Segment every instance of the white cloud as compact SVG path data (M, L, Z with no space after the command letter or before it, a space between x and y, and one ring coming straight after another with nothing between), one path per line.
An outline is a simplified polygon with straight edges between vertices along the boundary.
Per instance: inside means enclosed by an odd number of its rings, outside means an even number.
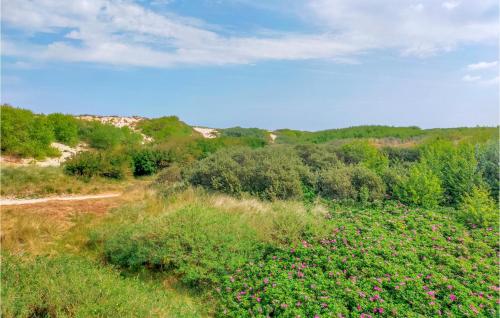
M442 3L442 7L448 9L448 10L452 10L459 6L460 4L459 2L449 1Z
M469 64L467 67L468 70L473 71L489 69L493 68L497 68L498 64L498 61L494 61L490 62L480 62L472 64Z
M88 0L76 1L40 0L3 0L2 22L12 28L25 31L25 38L2 36L2 54L33 59L155 67L167 67L180 64L215 65L251 63L262 60L291 60L310 59L351 60L360 54L373 49L395 48L408 55L424 56L451 49L460 44L473 43L496 43L498 31L495 18L489 18L485 12L499 6L492 0L475 0L474 4L460 5L451 12L429 0L423 0L417 3L406 0L387 0L374 2L370 0L318 0L303 3L311 21L319 21L320 32L309 34L274 32L252 36L234 36L222 35L220 27L208 25L202 21L188 17L181 17L171 13L158 13L130 0ZM34 35L41 32L49 33L53 39L47 44L40 44L33 41Z
M496 45L499 33L498 22L498 16L491 13L498 9L498 0L477 0L464 2L450 10L451 1L447 6L436 0L422 0L418 2L410 0L383 0L378 1L368 0L315 0L310 2L309 6L313 16L329 31L342 31L342 36L360 45L364 43L374 48L392 48L399 49L404 55L426 56L435 54L442 51L448 51L462 44L485 43Z
M481 76L474 76L467 74L468 75L463 76L462 80L466 82L477 82L477 81L481 80Z

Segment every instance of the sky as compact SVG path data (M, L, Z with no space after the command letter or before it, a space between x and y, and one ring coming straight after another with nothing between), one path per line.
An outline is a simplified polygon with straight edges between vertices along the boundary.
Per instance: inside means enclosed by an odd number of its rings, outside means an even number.
M403 126L419 126L423 128L495 125L499 124L499 4L497 0L172 0L35 0L2 0L1 17L1 101L37 112L158 117L175 114L188 124L220 128L236 126L274 129L285 128L316 130L369 124Z

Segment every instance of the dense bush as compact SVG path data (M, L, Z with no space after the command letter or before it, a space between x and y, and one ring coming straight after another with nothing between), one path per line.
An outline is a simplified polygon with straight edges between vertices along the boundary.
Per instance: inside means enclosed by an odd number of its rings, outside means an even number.
M12 107L7 105L2 105L0 110L1 114L0 119L1 149L3 153L25 157L34 157L39 159L48 156L53 156L59 154L56 149L51 147L51 143L55 140L54 132L50 123L44 115L34 115L31 111Z
M231 215L217 210L199 206L190 206L169 214L151 218L137 224L130 224L116 230L107 238L103 242L104 255L110 263L134 270L146 267L155 270L168 271L180 276L181 280L189 286L202 288L211 287L220 282L221 278L228 274L233 272L248 261L260 258L264 250L262 244L257 241L255 233L244 221L236 215Z
M244 192L252 193L266 199L277 199L300 198L302 194L302 183L307 182L308 170L292 150L279 147L273 148L252 150L243 148L230 151L220 151L195 164L189 173L187 178L191 184L203 186L215 190L238 195Z
M2 317L8 318L53 317L164 317L168 316L195 317L201 315L183 304L175 304L171 293L143 282L137 279L122 278L118 272L76 257L59 257L52 259L40 257L32 261L7 255L2 255L2 286L1 290L2 306Z
M70 115L66 115L59 113L48 114L47 118L52 126L53 128L55 139L60 142L67 145L74 146L78 143L79 139L78 130L79 132L78 120L74 117Z
M483 226L495 226L499 218L498 206L492 199L488 190L482 187L474 187L470 193L468 193L464 196L459 208L460 208L461 216L467 224Z
M173 160L172 155L168 150L157 148L141 148L143 149L138 149L132 152L133 175L137 176L150 175L155 173L162 169L167 167L171 164Z
M382 180L377 174L365 167L361 166L345 166L322 171L319 175L318 180L317 187L319 194L326 198L338 200L357 200L363 202L378 200L382 199L385 193L385 186Z
M499 178L500 174L499 165L499 142L496 138L484 144L480 144L476 146L476 156L478 164L478 172L480 176L484 181L488 187L495 200L498 201L500 187Z
M65 173L87 179L97 176L105 177L115 179L122 179L130 174L130 161L128 156L120 152L96 152L89 151L85 152L82 152L76 155L64 163L64 169Z
M256 128L249 128L235 127L231 127L233 128L220 129L221 136L226 137L240 137L251 138L261 140L265 142L265 143L269 143L270 141L270 133L267 131L262 129Z
M354 187L358 193L358 201L364 202L378 200L382 199L385 193L385 186L381 177L369 169L363 166L356 166L352 168L352 183Z
M437 206L443 199L443 190L441 185L441 181L439 178L426 164L419 163L411 166L409 173L401 185L394 190L396 199L397 197L403 202L411 205L415 205L429 208Z
M362 164L371 169L377 171L381 171L388 166L388 160L386 156L379 150L368 142L364 141L356 141L343 145L337 152L338 156L344 163L349 164Z
M153 138L155 142L160 142L173 137L179 137L198 136L199 134L195 132L192 128L183 122L179 120L179 118L175 116L168 116L164 117L150 119L145 119L139 122L137 126L144 134Z
M436 140L426 145L422 149L422 162L440 178L444 194L444 199L446 204L452 205L456 206L465 194L471 191L477 180L476 174L477 170L477 162L475 156L474 147L468 143L462 143L456 146L449 142Z
M317 187L319 194L326 198L337 200L356 200L358 194L357 191L352 183L352 169L348 167L345 166L337 168L334 168L322 171L318 176Z
M419 160L420 156L420 150L416 147L411 148L403 147L383 147L382 151L388 158L391 163L404 162L415 162Z
M338 158L335 152L335 148L330 146L319 145L311 144L301 144L303 145L298 145L294 148L304 164L308 166L312 171L317 171L325 169L329 169L340 166L341 162Z
M103 124L97 121L90 121L86 122L80 122L79 133L82 139L88 143L93 148L101 150L111 150L116 148L119 146L123 146L127 148L138 146L142 140L142 136L126 127L119 128L109 124Z

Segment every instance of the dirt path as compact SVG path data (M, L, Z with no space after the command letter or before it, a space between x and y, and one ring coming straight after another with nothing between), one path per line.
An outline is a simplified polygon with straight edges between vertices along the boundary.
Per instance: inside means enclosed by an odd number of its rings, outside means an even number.
M31 199L0 199L0 206L17 205L23 205L34 204L52 201L77 201L99 199L110 198L117 197L121 195L121 193L106 193L108 194L88 195L78 195L70 196L72 195L60 196L56 196L43 198Z

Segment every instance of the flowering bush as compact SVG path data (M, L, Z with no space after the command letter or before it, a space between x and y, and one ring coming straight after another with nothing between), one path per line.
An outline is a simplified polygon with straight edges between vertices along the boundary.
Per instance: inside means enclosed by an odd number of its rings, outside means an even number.
M217 291L220 301L219 316L240 317L244 316L315 317L424 317L443 316L454 317L463 316L496 317L499 312L498 266L496 255L498 232L488 229L468 229L450 217L449 209L437 212L390 207L383 210L363 210L336 212L331 221L334 229L330 235L321 240L309 240L305 238L301 245L278 249L257 262L250 262L229 275Z

